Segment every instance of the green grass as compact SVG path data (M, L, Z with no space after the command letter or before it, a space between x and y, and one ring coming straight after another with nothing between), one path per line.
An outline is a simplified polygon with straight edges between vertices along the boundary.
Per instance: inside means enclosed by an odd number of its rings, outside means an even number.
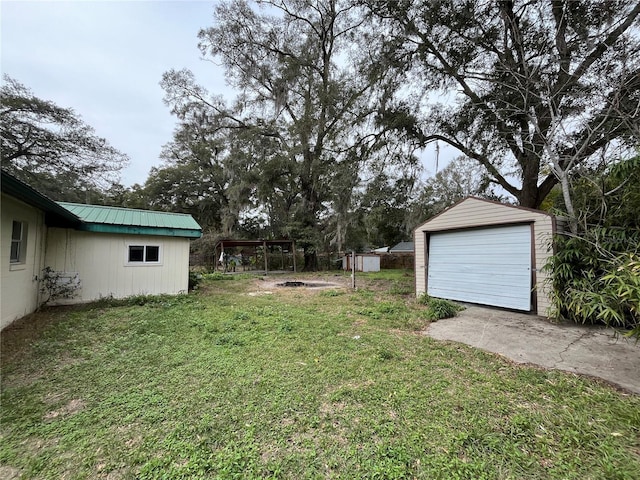
M640 479L640 397L622 394L601 382L561 372L514 365L500 358L465 346L435 341L417 332L425 326L424 307L405 293L413 278L389 273L360 276L357 292L339 287L323 290L270 290L272 294L252 295L264 281L247 277L204 280L197 294L47 310L32 317L30 333L12 331L3 339L0 477L20 473L26 478L285 478L564 479ZM326 280L347 285L347 276L327 276Z

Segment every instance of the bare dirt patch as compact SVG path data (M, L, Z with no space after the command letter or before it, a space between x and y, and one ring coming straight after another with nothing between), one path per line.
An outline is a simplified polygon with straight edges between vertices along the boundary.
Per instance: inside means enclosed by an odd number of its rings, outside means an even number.
M0 466L0 478L4 479L5 480L12 480L16 479L21 478L21 473L19 469L9 466Z
M302 277L274 278L262 278L255 281L254 284L256 290L249 293L252 296L280 293L289 291L304 292L304 294L308 294L329 289L343 289L348 287L343 276L335 276L328 280L326 276L312 276L306 275Z
M84 409L85 405L83 399L73 399L64 406L58 409L48 412L44 416L44 420L49 421L61 416L66 416L73 415Z

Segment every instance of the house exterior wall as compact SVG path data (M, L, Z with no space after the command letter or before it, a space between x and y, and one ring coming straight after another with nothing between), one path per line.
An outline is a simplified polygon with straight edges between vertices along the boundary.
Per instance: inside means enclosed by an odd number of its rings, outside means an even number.
M141 294L175 294L188 291L189 242L188 238L139 235L126 235L86 232L67 229L50 228L47 240L45 264L57 272L79 273L80 287L77 297L60 303L78 303L110 296L118 298ZM160 262L156 264L128 264L128 245L160 245Z
M43 259L44 239L46 232L46 227L44 223L44 214L38 209L21 202L10 196L2 194L1 201L1 238L0 267L2 271L0 279L1 288L1 307L0 330L15 320L36 310L39 305L39 288L38 279L43 268ZM24 222L26 226L26 249L24 255L24 261L17 263L10 263L11 250L12 221Z
M532 234L533 255L532 266L535 270L534 285L536 290L537 312L542 315L546 314L551 305L550 298L550 291L546 281L547 275L543 268L549 256L553 254L552 240L555 227L553 216L540 211L504 205L489 201L475 198L468 198L417 227L414 232L416 284L416 294L420 295L426 291L426 272L428 261L426 249L427 235L434 232L452 230L496 226L501 226L517 223L529 223L533 225Z

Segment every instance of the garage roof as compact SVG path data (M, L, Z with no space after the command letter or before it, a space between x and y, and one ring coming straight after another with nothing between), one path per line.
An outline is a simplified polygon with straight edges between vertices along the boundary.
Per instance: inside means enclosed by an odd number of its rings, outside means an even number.
M519 206L501 203L486 199L474 197L467 197L416 227L415 231L434 231L506 224L520 222L530 222L554 217L547 212Z

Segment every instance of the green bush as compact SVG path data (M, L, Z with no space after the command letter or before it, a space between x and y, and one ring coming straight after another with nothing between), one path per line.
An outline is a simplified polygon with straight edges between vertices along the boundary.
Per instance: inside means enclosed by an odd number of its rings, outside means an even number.
M194 272L189 272L188 286L188 290L191 291L196 290L198 287L203 278L202 274L201 274Z
M213 272L211 273L207 273L202 275L202 279L207 280L219 281L222 280L232 280L234 276L228 275L223 274L225 273L217 272Z
M630 330L630 335L640 336L640 255L635 251L620 253L615 251L630 249L627 236L638 236L636 232L626 232L622 230L615 232L608 232L604 229L595 229L583 237L558 238L558 252L549 261L546 268L551 273L553 309L550 313L557 318L565 318L578 323L588 324L603 323L609 326ZM637 249L639 239L633 239Z
M549 273L552 290L553 310L549 313L556 317L568 319L578 323L600 323L617 328L630 329L629 334L640 338L640 215L640 155L634 158L580 173L572 182L572 195L577 218L576 223L577 231L570 235L556 237L556 254L548 261L545 268Z
M419 299L419 303L427 306L426 313L427 320L435 321L446 318L450 318L456 316L458 312L464 309L462 306L445 299L431 297L424 293Z

